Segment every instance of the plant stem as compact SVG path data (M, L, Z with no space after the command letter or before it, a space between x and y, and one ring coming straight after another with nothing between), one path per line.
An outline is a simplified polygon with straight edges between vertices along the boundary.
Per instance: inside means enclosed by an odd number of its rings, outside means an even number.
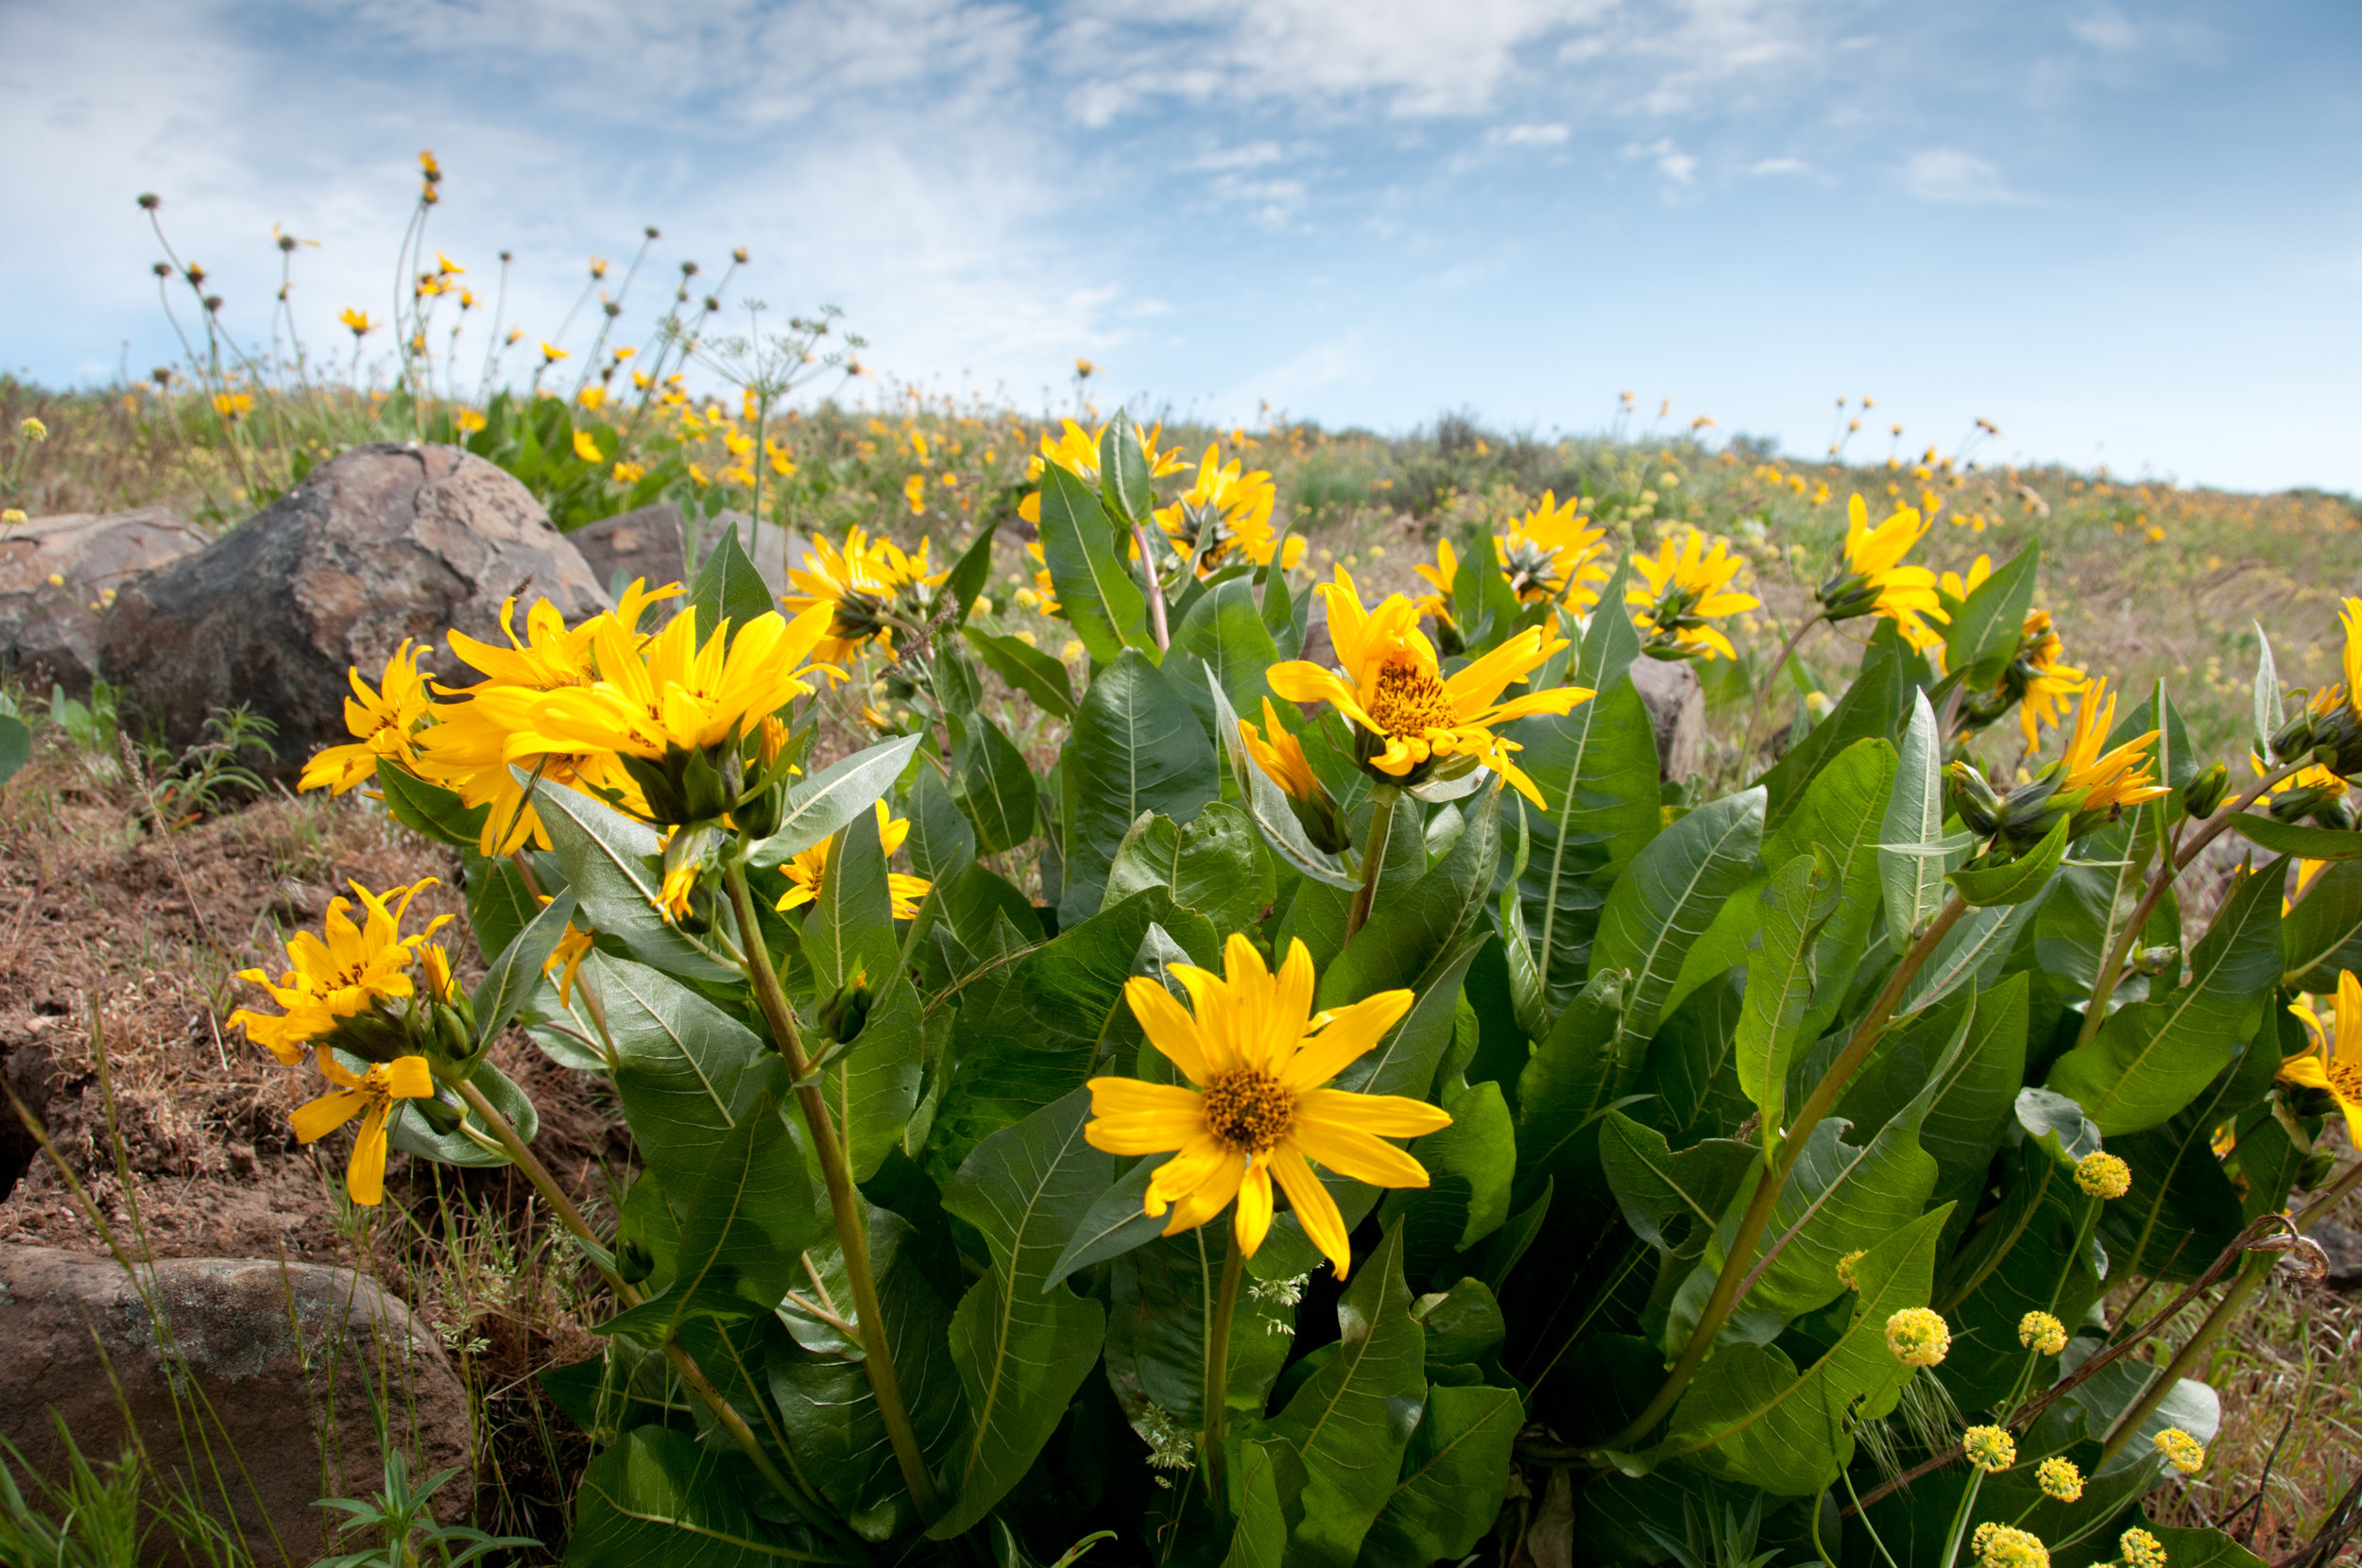
M1166 605L1154 555L1151 551L1150 537L1145 524L1136 522L1133 530L1135 542L1140 554L1147 592L1146 596L1153 633L1159 650L1169 649L1170 643Z
M1361 882L1349 907L1345 934L1348 943L1368 919L1387 855L1393 819L1401 793L1397 787L1380 784L1372 791L1372 816L1364 845Z
M824 1175L864 1350L864 1366L913 1502L923 1519L931 1525L944 1510L899 1389L868 1249L864 1209L822 1090L817 1084L803 1084L796 1092ZM800 1031L763 942L743 863L730 863L724 872L755 994L776 1045L796 1081L806 1078L810 1062L800 1044Z
M1209 1497L1220 1507L1222 1449L1226 1402L1229 1338L1245 1257L1238 1243L1234 1227L1229 1227L1219 1293L1206 1329L1202 1423L1202 1458L1206 1469Z
M810 1522L842 1538L845 1533L806 1491L781 1473L745 1420L677 1342L668 1340L663 1348L669 1363L773 1489ZM471 1113L481 1120L568 1230L604 1254L606 1248L572 1200L505 1118L472 1082L461 1082L455 1090ZM596 1265L610 1288L626 1306L638 1305L644 1298L640 1290L602 1265Z
M2093 996L2087 1004L2075 1044L2080 1047L2089 1043L2106 1017L2108 1001L2119 982L2132 947L2180 871L2231 825L2232 818L2248 808L2268 789L2310 764L2309 757L2268 774L2239 798L2197 827L2178 850L2161 850L2161 861L2139 905L2111 946L2095 978Z
M1899 963L1840 1054L1798 1111L1781 1144L1774 1169L1758 1180L1709 1298L1673 1369L1649 1406L1602 1448L1623 1448L1642 1439L1668 1415L1711 1349L1722 1324L1759 1271L1754 1255L1781 1191L1813 1132L1878 1042L1905 989L1955 924L1967 912L1967 906L1957 894L1950 897Z
M1985 1472L1972 1466L1970 1476L1956 1508L1944 1547L1939 1560L1939 1568L1954 1568Z
M1804 620L1780 649L1770 670L1759 684L1741 737L1745 755L1752 756L1755 745L1755 730L1770 692L1789 657L1805 637L1823 618L1817 609Z

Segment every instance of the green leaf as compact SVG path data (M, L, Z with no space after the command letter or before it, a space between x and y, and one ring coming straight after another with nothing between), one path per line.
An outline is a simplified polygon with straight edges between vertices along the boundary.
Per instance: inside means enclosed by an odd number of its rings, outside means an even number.
M1177 903L1204 914L1221 933L1255 929L1276 895L1275 878L1268 862L1258 853L1256 834L1242 811L1217 801L1207 804L1188 825L1176 827L1168 817L1145 813L1122 841L1109 869L1104 909L1154 885L1169 888Z
M1185 1431L1203 1427L1207 1319L1216 1300L1230 1230L1226 1219L1150 1243L1120 1257L1109 1273L1105 1377L1134 1429L1153 1429L1152 1406ZM1234 1311L1224 1398L1225 1411L1259 1418L1293 1343L1295 1309L1277 1299L1265 1301L1251 1290L1241 1293Z
M908 764L922 737L913 735L895 738L865 748L794 783L787 793L780 822L773 833L749 848L747 863L760 869L775 866L832 836L857 818L868 815Z
M2243 811L2231 814L2230 826L2243 837L2273 853L2320 861L2348 861L2362 856L2362 831L2339 830L2285 822L2264 814Z
M1188 820L1219 793L1213 748L1185 696L1147 656L1132 649L1115 656L1087 691L1061 762L1070 805L1066 826L1065 883L1059 905L1061 922L1078 923L1099 908L1109 864L1134 823L1143 811L1158 811L1177 821Z
M526 885L516 866L506 858L488 860L470 849L461 855L462 874L468 911L467 921L479 951L487 960L505 949L542 909L542 902Z
M1977 868L1965 867L1950 872L1949 878L1964 902L1974 908L2023 905L2044 894L2067 851L2072 817L2062 816L2038 844L2006 864Z
M419 1157L453 1166L487 1167L511 1164L508 1155L493 1143L488 1128L470 1111L464 1119L476 1130L477 1137L456 1129L447 1134L434 1131L412 1106L404 1105L389 1122L389 1146ZM539 1110L524 1091L488 1062L480 1062L470 1079L528 1145L538 1135ZM366 1065L348 1061L348 1068Z
M543 969L566 930L576 903L572 891L562 891L493 959L470 1001L475 1021L472 1044L481 1047L506 1026L525 1000L543 983Z
M2202 1444L2213 1441L2220 1423L2220 1403L2215 1389L2194 1379L2178 1378L2161 1405L2135 1426L2114 1460L2094 1470L2094 1478L2112 1476L2130 1469L2161 1469L2153 1444L2155 1437L2169 1427L2182 1429ZM2068 1393L2067 1398L2085 1409L2087 1431L2110 1428L2146 1390L2156 1371L2155 1366L2128 1356L2105 1366ZM2078 1336L2059 1359L2062 1374L2073 1373L2100 1347L2092 1338Z
M2029 977L2020 972L1981 995L1972 990L1914 1017L1891 1033L1847 1086L1834 1112L1857 1126L1883 1126L1934 1083L1934 1094L1919 1129L1919 1142L1939 1167L1932 1202L1960 1201L1964 1219L1970 1204L1984 1189L1994 1149L2007 1128L2023 1077L2028 1043Z
M2293 990L2326 995L2336 992L2338 973L2347 969L2362 971L2362 862L2349 861L2332 863L2318 873L2296 905L2285 914L2283 922L2284 983Z
M1607 1181L1627 1223L1642 1240L1675 1258L1695 1257L1703 1249L1754 1158L1755 1148L1742 1140L1709 1138L1679 1150L1671 1150L1664 1134L1611 1109L1602 1116L1599 1135L1600 1158Z
M1943 883L1950 857L1931 847L1891 848L1886 845L1932 846L1943 839L1943 756L1933 711L1923 693L1914 693L1911 714L1881 827L1883 840L1878 856L1890 948L1898 954L1907 951L1922 923L1939 912L1944 900Z
M992 567L992 551L1000 520L996 519L983 527L951 568L939 592L939 597L956 605L958 622L964 627L975 601L990 575Z
M951 792L935 766L919 767L909 793L910 833L904 846L917 874L939 884L971 867L976 856L976 835L951 796Z
M1875 1244L1856 1266L1859 1300L1849 1324L1826 1353L1800 1372L1783 1349L1750 1345L1728 1346L1706 1361L1686 1397L1675 1408L1665 1439L1649 1456L1659 1462L1679 1457L1715 1476L1754 1486L1781 1496L1817 1496L1851 1462L1856 1441L1846 1429L1849 1417L1874 1421L1891 1411L1913 1371L1891 1355L1883 1338L1886 1321L1897 1310L1927 1304L1937 1244L1948 1211L1939 1209L1922 1217Z
M1153 664L1158 657L1147 626L1145 596L1127 570L1117 544L1116 528L1098 496L1078 477L1055 463L1045 463L1040 488L1040 540L1063 617L1070 622L1095 662L1111 665L1128 646Z
M1446 854L1407 888L1382 881L1367 921L1321 976L1316 992L1316 1008L1338 1008L1385 990L1419 987L1471 934L1482 930L1498 851L1501 784L1497 780L1477 798L1472 817ZM1417 823L1417 804L1406 798L1394 818L1397 831Z
M950 789L953 799L974 827L981 851L991 855L1011 849L1033 836L1037 819L1037 785L1022 755L997 724L980 712L953 722L958 738L951 767Z
M1833 912L1840 888L1834 868L1819 851L1799 855L1773 872L1759 899L1763 909L1761 944L1748 961L1746 990L1734 1043L1740 1085L1758 1110L1767 1164L1772 1156L1784 1120L1787 1079L1805 1014L1817 984L1811 948L1821 922Z
M1381 1223L1404 1222L1405 1270L1410 1276L1426 1281L1453 1257L1498 1229L1507 1219L1517 1159L1512 1117L1498 1082L1483 1081L1446 1096L1443 1108L1453 1117L1451 1125L1413 1140L1408 1150L1429 1171L1429 1185L1389 1192L1380 1212Z
M1493 1526L1506 1491L1514 1439L1525 1417L1517 1392L1498 1387L1430 1387L1424 1412L1404 1457L1401 1477L1362 1543L1359 1562L1362 1568L1418 1568L1463 1558Z
M1280 658L1279 649L1258 613L1251 582L1241 577L1213 586L1192 605L1172 635L1172 649L1199 657L1234 709L1254 716L1259 724L1261 701L1271 693L1265 674Z
M0 785L14 776L29 760L31 749L31 732L22 720L10 715L0 715Z
M1453 1036L1454 1020L1465 974L1489 936L1481 932L1471 935L1439 963L1429 966L1412 1005L1391 1032L1367 1053L1340 1071L1334 1085L1360 1093L1396 1095L1421 1099L1429 1098L1435 1073Z
M653 968L594 951L585 962L585 971L603 1000L619 1059L613 1079L637 1147L645 1163L673 1192L693 1192L715 1149L762 1095L785 1093L786 1069L774 1050L715 1005Z
M1854 681L1833 709L1757 783L1767 791L1767 825L1777 826L1823 766L1863 738L1876 737L1893 741L1906 725L1921 678L1927 673L1926 661L1902 640L1891 621L1879 619Z
M2039 557L2039 540L2029 538L2022 549L1973 590L1952 617L1945 635L1945 670L1961 673L1967 687L1982 689L1996 685L2020 647L2027 612L2031 606Z
M694 623L701 639L709 636L727 618L731 637L752 620L777 608L769 588L740 544L736 527L724 527L691 586L686 606L695 614Z
M2035 958L2042 970L2058 979L2062 1002L2080 1011L2089 998L2099 967L2143 899L2157 844L2157 812L2143 810L2125 821L2097 829L2081 841L2077 858L2062 865L2053 893L2036 922ZM2179 911L2169 893L2152 914L2142 939L2148 945L2181 946ZM2148 976L2124 977L2111 997L2112 1008L2146 998L2151 986Z
M1162 1234L1167 1219L1145 1212L1145 1192L1155 1172L1170 1156L1158 1155L1136 1160L1129 1170L1093 1201L1044 1278L1043 1288L1047 1290L1075 1272L1147 1244Z
M825 1068L821 1091L830 1109L857 1182L867 1182L893 1150L901 1145L903 1132L916 1108L924 1069L923 1004L906 976L888 968L886 983L873 990L874 1002L849 1050Z
M406 827L433 840L467 851L477 850L489 810L489 806L465 807L458 793L428 782L398 767L380 766L375 776L390 814Z
M989 634L970 625L963 632L986 664L1014 688L1025 691L1048 712L1070 722L1076 710L1068 671L1061 661L1014 636Z
M1102 492L1110 514L1143 525L1150 521L1155 504L1150 461L1128 412L1121 409L1102 434L1099 444Z
M1062 1287L1044 1292L1041 1283L1077 1225L1112 1176L1112 1157L1088 1146L1082 1133L1089 1114L1090 1092L1081 1089L983 1141L943 1190L943 1208L980 1231L991 1253L992 1273L968 1289L954 1316L950 1343L968 1402L973 1430L945 1474L952 1506L928 1533L937 1540L953 1538L981 1521L1024 1474L1099 1356L1104 1325L1104 1308Z
M1237 1522L1221 1568L1279 1568L1287 1541L1287 1527L1276 1479L1276 1466L1271 1442L1241 1443L1237 1459L1229 1468L1228 1482L1236 1497L1231 1507Z
M2270 643L2259 622L2253 622L2260 652L2252 690L2253 754L2264 758L2272 757L2271 739L2284 723L2280 686Z
M2045 895L2023 903L1969 910L1937 946L1906 992L1895 1012L1899 1017L1927 1008L1964 984L1989 985L2015 948L2023 929L2047 903Z
M825 874L813 899L806 909L799 929L800 942L823 1000L860 971L876 987L898 967L899 945L895 935L886 861L874 818L865 815L845 826L830 842Z
M1360 1265L1339 1303L1339 1346L1268 1425L1272 1433L1292 1442L1309 1474L1302 1498L1303 1520L1287 1545L1288 1568L1351 1568L1369 1525L1391 1498L1425 1395L1424 1330L1410 1315L1411 1296L1403 1275L1403 1232L1398 1224Z
M617 811L590 795L542 780L533 788L533 804L586 918L585 923L603 936L620 940L635 958L680 978L728 985L744 982L737 971L701 950L657 912L662 881L661 842L656 830ZM511 766L522 786L531 775Z
M1941 1372L1942 1381L1962 1409L1977 1409L2008 1396L2026 1364L2027 1353L2016 1340L2017 1325L2027 1311L2047 1311L2070 1324L2079 1323L2103 1288L2094 1267L2097 1248L2075 1244L2093 1202L2079 1191L2067 1167L2030 1141L2002 1154L2001 1197L1947 1267L1939 1304L1953 1330L1953 1347Z
M1282 791L1249 756L1241 742L1238 718L1215 673L1209 669L1207 678L1216 717L1216 733L1229 762L1241 798L1241 805L1279 861L1314 882L1347 892L1359 888L1358 879L1345 872L1338 857L1313 846Z
M1689 948L1713 919L1723 901L1744 882L1754 862L1763 829L1767 795L1759 786L1697 809L1659 835L1635 860L1608 895L1589 959L1591 975L1624 969L1632 976L1622 1028L1629 1036L1651 1035Z
M2077 1099L2104 1134L2136 1132L2163 1121L2182 1107L2225 1066L2251 1033L2282 974L2280 908L2285 862L2279 861L2239 878L2191 959L2188 983L2161 998L2131 1004L2109 1016L2090 1043L2068 1051L2049 1071L2048 1088Z
M1521 1195L1549 1178L1586 1176L1597 1154L1599 1116L1630 1090L1641 1068L1647 1043L1627 1034L1620 1027L1629 977L1618 971L1594 976L1560 1014L1549 1037L1539 1044L1518 1077L1517 1130Z
M745 1502L745 1489L762 1485L735 1452L705 1447L684 1432L658 1424L630 1428L616 1443L593 1458L582 1476L566 1561L575 1568L775 1568L783 1561L813 1560L816 1555L788 1531L756 1517Z

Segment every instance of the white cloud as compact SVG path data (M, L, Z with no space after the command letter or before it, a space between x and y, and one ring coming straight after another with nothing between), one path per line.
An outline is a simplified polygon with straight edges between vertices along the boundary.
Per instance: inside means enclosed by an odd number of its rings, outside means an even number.
M1701 161L1697 156L1683 151L1670 139L1661 138L1649 143L1629 145L1622 149L1626 157L1650 159L1660 174L1676 184L1686 185L1692 183Z
M1914 153L1905 170L1906 188L1922 200L1946 204L1988 204L2012 202L2022 199L2009 189L1997 168L1988 161L1960 150L1945 148Z
M1569 139L1570 128L1563 123L1543 123L1539 124L1523 124L1494 128L1488 134L1488 140L1499 145L1518 146L1541 146L1562 145Z
M1763 159L1751 165L1747 172L1754 177L1769 177L1808 174L1813 172L1811 165L1802 159L1783 156Z
M1191 160L1190 167L1201 171L1219 172L1256 168L1282 161L1286 155L1276 142L1265 140L1236 147L1215 149Z
M2069 32L2080 42L2104 51L2124 52L2137 47L2141 40L2139 30L2130 19L2113 6L2101 5L2077 18L2069 24Z

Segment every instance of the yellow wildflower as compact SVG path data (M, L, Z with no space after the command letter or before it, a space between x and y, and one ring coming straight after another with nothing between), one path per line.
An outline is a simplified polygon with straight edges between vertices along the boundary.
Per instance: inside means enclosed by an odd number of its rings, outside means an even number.
M1225 944L1224 975L1179 963L1170 969L1191 995L1187 1010L1153 978L1127 980L1124 996L1151 1044L1186 1076L1188 1085L1165 1085L1118 1076L1091 1079L1093 1118L1084 1132L1092 1147L1121 1155L1172 1154L1149 1182L1143 1212L1167 1219L1166 1236L1206 1224L1232 1205L1235 1243L1249 1256L1258 1249L1273 1219L1275 1179L1310 1238L1344 1278L1350 1265L1349 1243L1340 1212L1306 1162L1316 1161L1341 1175L1384 1187L1424 1187L1429 1177L1418 1161L1384 1139L1413 1137L1450 1125L1450 1116L1434 1106L1404 1097L1356 1094L1324 1085L1377 1044L1409 1009L1413 993L1391 990L1313 1018L1314 971L1307 946L1293 940L1275 976L1248 938L1233 933Z
M454 423L456 430L464 435L483 430L487 424L487 417L478 410L464 408L457 411L454 417Z
M573 448L577 458L587 463L597 464L606 460L595 439L588 430L578 429L573 433Z
M2205 1448L2187 1432L2176 1427L2168 1427L2157 1434L2153 1440L2154 1447L2175 1470L2183 1474L2195 1474L2203 1467L2206 1457Z
M299 778L299 791L326 787L338 796L374 776L383 759L415 772L418 764L417 731L429 715L430 704L419 662L426 650L406 639L387 659L378 686L373 690L355 668L348 672L353 694L345 700L345 720L354 743L324 748L309 760Z
M1588 614L1598 600L1600 587L1612 576L1603 529L1586 526L1590 520L1579 515L1580 497L1570 497L1563 504L1547 489L1537 504L1502 534L1493 536L1498 563L1521 604L1557 603L1580 614Z
M2362 1141L2362 981L2351 970L2339 973L2333 1032L2311 1009L2293 1004L2291 1010L2302 1020L2312 1040L2312 1049L2284 1060L2277 1075L2279 1082L2329 1091L2345 1116L2351 1136Z
M923 515L926 509L925 489L925 476L919 473L913 473L905 480L904 496L913 515Z
M2155 1535L2146 1529L2135 1527L2124 1531L2119 1538L2119 1552L2125 1568L2166 1568L2167 1555L2165 1547Z
M45 442L49 435L48 426L36 416L27 415L21 419L19 426L20 438L28 443L37 444Z
M1988 1522L1979 1525L1972 1542L1981 1568L2048 1568L2050 1559L2045 1545L2038 1537L2020 1528Z
M376 329L378 324L364 311L353 308L347 308L340 313L339 319L352 333L357 340Z
M1996 1425L1971 1426L1962 1437L1963 1452L1973 1467L1987 1474L1995 1474L2008 1470L2016 1462L2015 1441L2005 1429Z
M1903 558L1923 536L1927 526L1919 511L1904 506L1874 529L1869 525L1867 505L1858 494L1849 500L1849 526L1838 572L1818 590L1823 615L1833 622L1872 614L1893 620L1906 639L1922 650L1940 645L1942 637L1926 623L1926 617L1941 622L1948 619L1939 604L1937 574L1926 568L1902 565Z
M615 482L627 485L636 484L645 476L645 468L637 462L619 461L613 465L611 472Z
M1692 527L1682 538L1666 537L1656 555L1635 554L1631 565L1640 581L1628 587L1625 603L1635 609L1635 623L1655 642L1682 656L1737 656L1728 638L1709 620L1756 609L1761 601L1729 587L1744 561L1729 554L1727 540L1715 539L1709 552L1705 534Z
M1457 552L1447 537L1437 540L1437 560L1432 566L1422 564L1413 567L1414 574L1427 581L1436 591L1417 600L1414 606L1420 614L1432 618L1441 625L1453 624L1449 609L1458 570Z
M2022 1345L2044 1355L2055 1355L2063 1352L2068 1337L2063 1323L2052 1314L2042 1311L2032 1311L2023 1316L2018 1326L2018 1337Z
M12 529L24 525L28 520L27 515L22 508L9 507L0 510L0 527Z
M1867 1249L1851 1251L1840 1258L1835 1267L1835 1271L1840 1285L1846 1290L1857 1289L1857 1267L1861 1259L1867 1255Z
M433 1098L436 1088L426 1058L409 1054L353 1074L324 1049L317 1054L321 1074L339 1087L295 1109L290 1118L300 1143L309 1145L357 1116L362 1122L348 1167L347 1191L354 1204L372 1207L382 1202L387 1146L385 1125L397 1099Z
M1040 451L1028 461L1028 477L1038 484L1047 465L1055 464L1094 486L1099 482L1099 445L1106 426L1086 431L1072 419L1066 419L1056 439L1046 435L1041 438ZM1158 452L1157 446L1162 424L1149 429L1133 428L1149 461L1152 477L1162 477L1186 468L1178 448ZM1038 487L1020 501L1019 516L1038 527L1041 518Z
M2060 787L2061 795L2076 791L2085 792L2077 810L2093 813L2143 803L2170 793L2168 787L2150 782L2154 758L2145 753L2158 733L2149 731L2103 755L2101 748L2114 722L2115 701L2107 692L2104 677L2091 681L2080 704L2074 730L2064 755L2064 775Z
M824 537L816 537L801 566L787 572L795 591L781 598L782 606L792 614L805 614L824 606L828 607L827 634L813 656L820 663L837 666L856 656L873 639L892 651L898 601L904 611L918 610L915 619L923 620L932 588L945 581L949 571L929 574L931 540L922 538L916 550L907 554L892 540L881 537L872 541L858 524L848 530L841 548Z
M1267 696L1262 703L1264 728L1260 735L1252 721L1239 721L1241 742L1259 769L1293 799L1309 802L1319 798L1323 788L1310 767L1299 741L1282 728L1271 700Z
M2042 726L2055 727L2062 722L2066 699L2083 691L2088 685L2085 671L2063 664L2062 643L2046 609L2029 609L2024 621L2019 653L2004 681L2017 691L2022 729L2028 748L2037 745Z
M1220 465L1218 448L1210 443L1203 455L1193 485L1172 504L1155 512L1155 518L1177 555L1187 561L1210 527L1210 536L1196 563L1199 575L1207 575L1236 559L1261 567L1270 566L1275 554L1283 571L1299 564L1307 544L1301 536L1289 536L1283 543L1272 524L1276 496L1268 471L1243 471L1241 459Z
M780 868L793 885L774 905L780 913L813 901L819 895L826 871L829 842L825 840L783 862ZM933 883L921 877L890 872L887 879L894 919L915 919L919 903L930 891ZM907 819L891 818L886 803L881 798L874 807L881 848L890 861L906 840L911 827Z
M387 1002L407 1001L416 992L408 971L417 951L452 916L438 916L421 932L402 937L399 925L415 895L436 882L432 878L409 886L390 888L383 895L372 894L356 881L349 883L367 913L364 924L351 919L352 901L340 896L330 900L320 935L300 930L287 940L284 952L289 967L275 983L259 967L239 972L238 979L265 989L284 1013L275 1015L239 1008L228 1021L287 1065L300 1061L306 1049Z
M1939 1365L1948 1354L1951 1339L1948 1325L1941 1315L1926 1307L1908 1307L1891 1314L1886 1325L1885 1336L1891 1353L1903 1363L1915 1369Z
M543 341L539 346L544 364L547 365L570 357L567 351Z
M2042 1460L2036 1468L2036 1480L2041 1491L2057 1501L2070 1504L2080 1499L2084 1484L2081 1474L2074 1462L2062 1457L2053 1457Z
M2120 1157L2102 1151L2095 1151L2081 1157L2077 1163L2074 1173L2077 1185L2085 1195L2110 1201L2124 1196L2131 1188L2131 1174L2129 1167Z

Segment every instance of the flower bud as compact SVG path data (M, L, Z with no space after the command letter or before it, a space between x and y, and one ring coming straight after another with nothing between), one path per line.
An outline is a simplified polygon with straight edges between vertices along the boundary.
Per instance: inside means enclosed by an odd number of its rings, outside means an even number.
M858 968L830 997L821 1003L816 1014L816 1021L829 1039L837 1043L848 1043L858 1036L865 1023L872 1000L864 972Z
M2150 977L2165 974L2179 956L2179 948L2171 944L2141 948L2133 957L2131 967L2134 974Z
M2299 758L2311 749L2314 743L2312 715L2309 709L2302 709L2270 737L2270 746L2275 761L2285 763Z
M2227 796L2230 781L2230 772L2226 763L2218 758L2208 768L2195 776L2183 789L2182 804L2186 814L2193 819L2202 819L2212 816Z
M465 1116L465 1108L454 1099L446 1097L448 1092L438 1085L436 1094L433 1097L412 1099L406 1101L434 1133L439 1135L449 1135L457 1132Z
M2000 830L2002 804L1980 771L1965 761L1954 761L1945 771L1951 784L1954 807L1968 829L1980 838L1989 837Z

